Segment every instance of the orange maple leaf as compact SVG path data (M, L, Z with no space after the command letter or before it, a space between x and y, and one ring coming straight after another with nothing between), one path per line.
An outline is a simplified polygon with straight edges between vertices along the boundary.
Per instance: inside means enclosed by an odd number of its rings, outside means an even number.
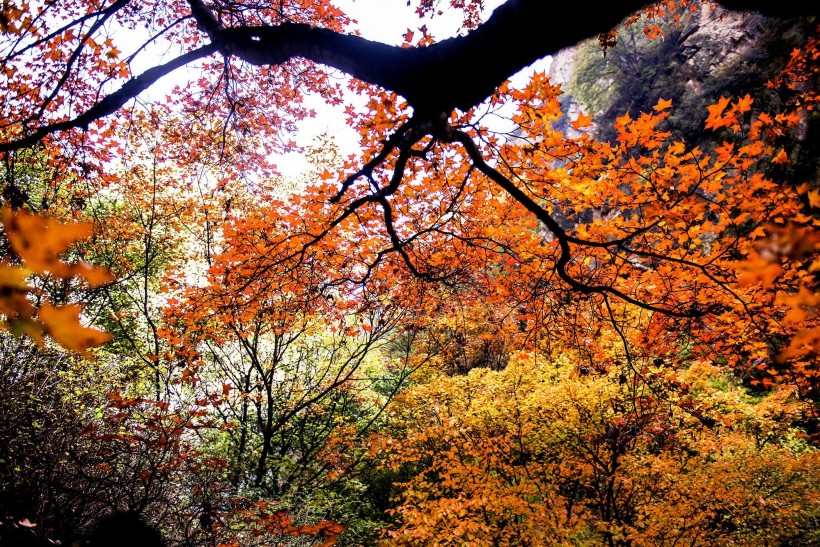
M809 192L808 193L808 198L810 206L816 208L820 208L820 190L814 190Z
M84 277L91 287L97 287L113 281L114 277L105 269L95 267L83 262L69 264L60 260L59 256L73 244L90 236L94 230L91 223L64 223L52 218L20 211L13 211L5 206L0 213L9 242L13 250L31 271L41 274L49 273L65 279L77 276Z
M786 154L785 150L781 149L772 159L772 162L776 164L783 164L788 163L789 159L787 154Z
M658 112L671 108L672 104L672 99L665 99L659 98L658 103L652 109Z
M820 327L815 326L798 331L792 339L789 346L778 355L777 360L782 363L790 359L797 358L807 357L812 355L816 356L820 345Z
M82 326L79 317L82 310L81 306L77 304L71 304L59 307L45 301L39 312L39 318L45 326L48 334L57 342L65 348L76 352L88 358L91 357L87 349L104 344L112 338L110 334L96 329Z
M92 226L87 223L62 224L51 218L28 213L24 211L13 211L5 206L2 211L2 218L12 249L35 270L40 271L38 268L51 264L57 260L56 256L66 251L71 244L79 240L89 237L92 233Z
M651 108L656 112L660 112L668 108L672 108L672 99L658 99L658 104L657 104Z
M579 113L578 117L574 121L570 122L571 126L576 129L580 129L584 127L592 126L592 116L587 114Z
M627 125L632 122L631 115L630 117L629 113L625 113L624 115L617 117L616 118L616 125L624 126Z
M706 121L705 128L708 129L717 129L726 125L725 121L721 118L721 115L729 104L730 99L722 96L717 103L714 104L707 107L709 114Z
M748 94L738 100L734 108L740 113L744 113L750 111L753 101L752 97Z

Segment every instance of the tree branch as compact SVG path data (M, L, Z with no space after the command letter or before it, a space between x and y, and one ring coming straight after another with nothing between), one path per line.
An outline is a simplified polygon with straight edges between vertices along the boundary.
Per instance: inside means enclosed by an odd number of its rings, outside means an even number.
M338 69L359 79L397 93L406 99L420 118L450 113L454 108L466 110L488 98L500 84L518 71L549 54L615 27L623 18L647 5L646 0L601 3L579 15L577 5L543 0L509 0L495 10L487 21L466 35L445 40L428 47L402 48L303 24L285 23L274 26L244 26L224 28L202 0L188 0L192 15L211 43L164 65L150 69L75 118L42 126L26 136L0 145L0 151L9 151L33 144L52 132L84 126L115 111L147 88L160 77L189 62L218 51L256 65L278 65L298 56ZM775 3L758 0L724 0L723 4L733 9L754 9L770 15L814 15L813 7L798 0L781 0Z
M193 61L210 55L216 51L215 45L209 44L185 54L163 65L157 66L147 70L142 74L129 80L118 90L107 96L83 113L74 118L46 125L21 138L5 142L0 142L0 153L15 150L33 145L50 134L75 128L85 128L92 122L115 112L130 100L135 98L161 78L174 70L183 66Z
M577 5L543 0L509 0L494 11L486 22L466 35L441 41L428 47L407 48L392 46L303 24L286 23L275 26L254 26L229 28L217 34L220 51L258 65L276 65L295 57L302 57L340 70L352 76L400 94L423 116L460 109L467 110L489 97L500 84L520 70L549 54L616 27L625 17L647 5L645 0L599 3L579 16ZM749 7L782 14L811 13L811 8L793 0L784 0L773 5L765 2L736 0L728 3L738 9Z
M663 307L636 299L611 286L599 285L590 285L578 280L571 276L567 269L572 259L570 243L586 246L602 246L596 243L579 240L567 234L547 212L502 174L486 163L474 141L465 132L452 130L450 134L452 140L461 144L477 169L507 192L512 198L520 203L540 220L555 237L559 246L560 254L555 266L556 271L561 279L565 282L574 290L584 294L591 294L612 295L626 302L647 310L662 313L670 316L684 318L699 317L709 313L701 310L687 311L679 311L674 309Z

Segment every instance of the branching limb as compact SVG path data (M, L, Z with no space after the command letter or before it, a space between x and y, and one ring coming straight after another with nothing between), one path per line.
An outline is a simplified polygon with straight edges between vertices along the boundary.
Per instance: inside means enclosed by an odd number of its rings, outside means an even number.
M216 51L215 45L207 45L183 55L167 63L147 70L142 74L126 82L120 89L105 97L99 102L82 114L74 118L42 126L35 131L21 138L5 142L0 142L0 152L6 152L16 150L34 145L47 136L53 133L78 128L86 128L94 121L102 118L115 112L129 101L135 98L161 78L174 70L194 61L212 54Z
M629 303L647 310L653 311L676 317L698 317L708 313L701 310L680 311L663 307L636 299L619 290L609 286L601 285L588 285L576 279L569 274L567 267L572 259L571 244L601 247L599 243L580 240L568 235L548 212L508 179L488 164L483 158L477 146L467 133L451 129L448 134L450 139L461 144L465 149L469 158L480 171L503 189L514 199L520 203L540 220L555 237L559 245L560 253L555 268L560 278L573 289L583 294L597 293L603 295L609 294Z
M331 203L338 203L347 191L362 175L371 179L374 169L386 161L386 160L399 144L406 133L410 130L411 126L410 121L399 127L393 135L385 142L379 154L366 163L360 170L346 178L337 194L330 199Z
M576 5L532 0L508 0L496 9L487 21L466 35L447 39L427 47L401 48L301 23L283 23L275 25L224 27L202 0L188 0L191 15L211 43L169 63L150 69L72 120L45 125L16 140L0 144L0 151L9 151L33 144L52 132L84 126L111 113L142 92L159 77L193 60L219 51L227 57L233 56L252 64L275 66L294 58L303 58L341 70L351 76L394 92L404 97L420 119L455 109L468 110L491 96L500 85L516 72L551 53L613 28L626 16L646 6L646 0L601 3L578 19ZM730 0L722 3L736 9L756 9L766 13L784 15L813 14L811 7L802 1L784 0L776 2ZM121 10L126 0L119 0L112 5ZM572 24L553 25L550 21L572 21Z

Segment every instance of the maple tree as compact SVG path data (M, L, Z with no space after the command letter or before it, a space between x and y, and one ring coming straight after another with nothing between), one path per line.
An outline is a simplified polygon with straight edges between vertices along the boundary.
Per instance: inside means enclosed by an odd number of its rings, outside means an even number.
M268 165L252 143L266 142L269 152L279 150L280 133L306 113L298 104L305 92L321 92L333 103L341 100L339 84L332 85L321 68L303 69L310 60L341 69L364 83L382 86L382 104L372 103L375 115L350 113L366 133L361 144L374 147L374 154L359 170L345 177L331 201L341 205L328 227L333 228L363 209L381 209L388 246L376 258L390 252L399 253L413 272L431 280L446 277L408 250L417 237L396 231L398 204L389 201L413 172L427 166L417 145L444 150L461 144L464 164L488 177L541 221L557 240L560 250L555 270L564 282L581 293L600 293L642 302L613 284L586 283L566 270L577 258L572 247L614 249L649 230L646 224L607 241L588 241L565 232L539 200L543 197L515 186L512 178L490 167L483 158L480 144L457 124L470 124L471 109L491 96L513 72L559 46L577 41L591 28L603 31L613 27L626 12L644 7L639 4L615 6L593 11L583 25L567 26L544 41L531 26L557 13L540 3L517 0L502 4L485 23L478 25L475 5L465 8L465 25L477 27L465 36L437 44L406 48L379 45L340 32L348 21L339 10L323 3L294 5L284 9L244 9L241 3L209 6L197 0L155 10L146 4L139 9L120 1L105 7L88 6L88 11L78 17L56 6L41 6L41 12L28 13L28 5L7 4L4 9L5 32L12 37L3 60L8 86L16 95L9 94L4 113L6 140L1 149L9 153L66 131L66 144L50 153L63 157L65 176L79 172L86 180L94 170L105 185L112 177L104 167L113 150L124 150L115 133L118 121L107 127L102 121L136 97L160 77L185 64L217 54L217 58L202 65L203 78L168 97L168 105L179 104L188 114L173 132L189 136L178 153L188 157L189 168L218 158L221 179L242 178L243 166L253 164L256 176L263 176ZM113 26L145 30L154 35L143 47L159 39L178 41L185 53L130 79L114 92L101 91L130 76L129 64L142 50L123 60L111 34ZM264 103L258 100L265 85L278 80L276 89L293 90ZM800 12L799 6L786 2L762 10L782 13ZM679 315L700 313L668 309L644 302L645 307ZM378 191L355 188L364 176ZM445 121L455 107L465 111L459 120ZM497 44L516 43L500 56ZM433 6L421 4L419 14L429 13ZM406 99L401 110L392 92ZM385 178L383 188L376 183L374 172ZM514 35L533 36L526 42L512 39ZM213 126L198 131L202 118ZM56 30L49 29L49 21L61 22ZM650 6L645 13L654 16L658 9ZM744 7L762 8L754 2Z
M704 113L706 147L681 139L674 124L675 101L661 93L646 111L618 116L610 141L593 138L589 113L569 121L577 137L558 131L561 89L540 72L518 87L507 81L516 71L563 46L597 34L604 55L617 53L619 21L630 14L650 38L665 31L658 19L701 6L687 1L613 3L577 17L575 6L508 0L482 23L481 2L452 1L446 8L462 12L465 35L442 41L408 31L401 46L378 44L356 36L348 16L331 2L305 0L267 5L237 1L110 2L79 1L60 3L3 2L0 146L6 169L1 311L11 329L47 346L44 336L99 363L71 365L83 373L60 379L58 396L30 406L34 414L60 408L61 444L84 447L50 483L10 473L14 484L46 484L51 491L71 490L64 476L80 477L90 499L87 520L107 506L154 515L177 544L241 545L300 538L319 543L370 541L382 526L389 541L542 544L558 540L631 544L696 543L709 534L729 542L812 533L818 417L817 209L820 205L816 182L788 179L802 130L816 121L817 41L811 38L769 84L767 104L747 94L721 98ZM347 122L359 131L362 154L340 159L327 141L308 152L314 164L304 188L287 188L276 173L275 155L298 147L288 135L310 113L303 100L311 93L340 106L349 92L366 96L365 108L346 107ZM48 358L32 377L12 357L5 389L17 399L29 378L48 377ZM187 65L197 76L160 97L147 94L153 83ZM723 2L778 15L803 14L803 2ZM105 370L97 387L75 394L71 385ZM435 15L444 3L421 0L418 15ZM115 336L113 344L96 351L110 336L88 325L88 314ZM166 51L152 67L132 73L158 47ZM485 120L504 115L513 129L491 130ZM47 442L37 431L13 458ZM12 438L25 421L21 410L3 436ZM389 508L392 522L371 515ZM574 21L543 32L553 20ZM72 397L86 406L71 414ZM351 77L343 86L334 69Z
M618 545L715 544L817 541L814 527L817 453L799 441L786 444L784 413L796 417L799 405L785 389L756 404L714 366L696 363L676 378L688 385L688 391L666 390L664 370L650 366L637 375L608 374L578 375L568 354L555 363L517 357L503 372L477 369L464 376L440 378L408 390L392 408L391 427L372 441L371 449L387 470L404 470L398 489L400 502L391 510L398 525L385 536L384 545L544 545L563 544ZM696 404L698 413L686 408L685 401Z

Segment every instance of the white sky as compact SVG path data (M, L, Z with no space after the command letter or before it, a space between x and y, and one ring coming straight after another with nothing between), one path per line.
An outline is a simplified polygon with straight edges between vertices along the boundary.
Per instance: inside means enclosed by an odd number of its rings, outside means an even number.
M454 10L449 13L444 10L443 16L421 19L416 15L414 7L408 6L406 0L337 0L336 4L354 20L358 21L361 34L365 38L390 44L402 44L402 37L408 29L415 31L423 25L427 25L429 31L439 40L453 36L458 32L461 20L458 13ZM504 3L504 0L484 0L487 17L498 6Z

